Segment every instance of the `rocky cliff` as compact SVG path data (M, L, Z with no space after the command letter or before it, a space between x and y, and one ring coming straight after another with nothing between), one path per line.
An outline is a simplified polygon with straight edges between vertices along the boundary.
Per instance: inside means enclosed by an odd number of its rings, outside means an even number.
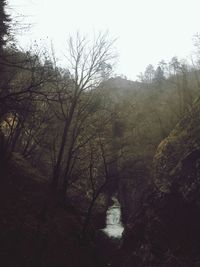
M133 266L137 267L142 266L163 267L174 266L172 267L196 266L200 266L200 250L199 246L200 240L200 147L200 105L197 101L192 108L177 125L167 138L162 141L158 148L154 158L153 179L153 184L149 189L144 198L140 209L129 217L124 236L124 240L123 251L125 252L127 260L124 266L126 267Z
M179 188L179 189L185 196L192 193L195 189L199 182L200 177L199 176L200 148L200 105L197 101L193 107L178 124L168 137L162 141L157 150L156 154L154 158L154 182L158 189L162 192L170 192L170 188L176 184Z

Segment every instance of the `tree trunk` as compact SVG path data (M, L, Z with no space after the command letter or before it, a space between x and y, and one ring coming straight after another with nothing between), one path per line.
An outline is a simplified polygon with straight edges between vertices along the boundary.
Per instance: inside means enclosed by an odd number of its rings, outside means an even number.
M84 223L82 230L82 234L81 235L84 240L86 232L88 225L89 225L92 213L92 210L94 205L97 198L97 196L95 196L92 200L88 209L86 217Z
M53 173L52 188L52 189L56 191L56 189L57 189L60 176L61 161L62 161L64 150L66 142L68 129L68 122L66 119L64 128L61 142L58 156L56 163L54 167Z

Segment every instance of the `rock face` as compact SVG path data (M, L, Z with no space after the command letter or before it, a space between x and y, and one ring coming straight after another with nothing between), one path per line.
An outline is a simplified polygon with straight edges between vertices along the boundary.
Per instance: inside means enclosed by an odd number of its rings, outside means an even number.
M121 179L120 180L118 186L118 195L121 206L122 214L122 220L125 224L127 222L131 214L133 214L140 210L143 200L148 190L150 178L149 177L149 171L146 166L146 162L139 162L139 163L132 166L132 172L127 175Z
M154 160L153 178L154 184L149 190L144 199L140 209L130 217L126 226L124 236L123 250L128 259L123 266L146 267L166 267L171 266L175 267L194 266L200 266L200 249L199 245L200 241L200 149L200 104L196 102L194 106L175 128L166 139L162 141L157 150Z
M170 134L166 139L162 141L157 150L157 152L154 158L154 182L158 189L162 192L170 192L170 188L176 183L179 187L183 194L191 194L191 190L193 191L195 186L198 182L199 178L200 148L200 106L198 102L195 105Z

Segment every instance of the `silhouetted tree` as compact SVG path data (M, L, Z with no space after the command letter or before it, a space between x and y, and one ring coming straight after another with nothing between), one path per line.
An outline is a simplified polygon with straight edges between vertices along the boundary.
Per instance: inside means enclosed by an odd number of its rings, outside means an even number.
M6 42L5 36L8 34L9 25L9 21L10 21L9 17L6 13L5 10L6 2L5 0L1 0L0 3L0 53L2 53L2 50L3 46Z
M162 82L165 78L164 73L161 67L159 66L158 66L155 72L154 78L154 82L155 80L160 86Z
M53 174L52 187L56 191L61 180L62 182L61 188L63 199L65 195L69 179L69 174L74 161L74 150L81 132L86 127L85 123L92 112L91 108L94 109L94 105L91 106L93 99L93 89L99 85L100 83L110 71L112 61L115 56L112 49L113 41L109 41L107 34L99 34L93 42L94 43L89 42L85 37L82 38L78 33L75 39L71 37L68 42L69 56L69 69L71 76L71 83L68 87L68 93L67 101L60 100L60 105L62 113L63 126L61 140L57 147L57 153L55 153L55 163L53 169ZM64 156L65 158L63 163Z

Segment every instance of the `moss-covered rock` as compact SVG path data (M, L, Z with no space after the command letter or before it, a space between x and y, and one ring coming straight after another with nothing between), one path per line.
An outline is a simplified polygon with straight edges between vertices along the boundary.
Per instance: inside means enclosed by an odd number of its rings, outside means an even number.
M157 151L154 158L154 180L155 184L160 191L165 192L169 192L173 182L175 181L182 184L181 187L185 183L189 174L191 181L198 178L194 176L194 168L197 170L196 175L198 175L198 161L200 157L200 103L195 103L194 107L190 111L177 125L167 138L162 141L158 147ZM193 178L190 176L193 175Z
M200 240L200 147L200 103L196 102L192 109L188 112L166 139L161 142L154 158L153 178L154 184L148 190L139 210L131 214L125 228L123 250L127 258L129 258L124 266L129 267L133 266L138 267L166 267L170 266L177 267L182 267L199 266L200 260L200 250L199 246Z

